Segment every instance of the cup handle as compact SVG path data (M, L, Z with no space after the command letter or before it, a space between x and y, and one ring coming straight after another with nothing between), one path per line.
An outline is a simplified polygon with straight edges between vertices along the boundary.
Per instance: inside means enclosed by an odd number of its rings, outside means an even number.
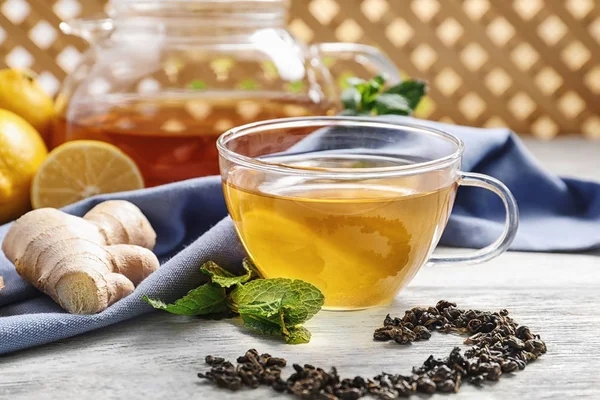
M389 84L393 85L401 82L402 79L394 63L379 50L375 47L361 44L336 42L320 43L311 46L311 49L321 55L341 55L346 54L351 55L354 61L362 65L372 64L376 66L381 73L385 75Z
M459 186L468 186L484 188L493 192L500 197L505 207L506 215L504 230L498 239L491 244L483 248L469 254L443 257L431 257L427 264L432 264L436 265L457 263L474 264L484 262L494 258L506 251L516 236L519 222L519 213L516 201L509 189L503 183L496 179L486 175L475 173L467 173L461 172L458 182Z

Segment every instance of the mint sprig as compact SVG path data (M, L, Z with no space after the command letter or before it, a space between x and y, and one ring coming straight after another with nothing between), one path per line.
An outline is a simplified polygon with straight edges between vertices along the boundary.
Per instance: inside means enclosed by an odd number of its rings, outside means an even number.
M192 290L185 296L178 300L173 304L167 304L160 300L156 299L151 299L143 295L143 299L155 308L163 310L174 314L192 316L216 314L225 312L228 308L226 302L226 296L225 289L218 284L214 283L209 283Z
M191 291L173 304L167 304L160 300L143 297L143 299L155 308L175 314L189 316L200 315L221 314L230 310L240 315L244 325L263 334L283 336L288 344L308 343L312 335L302 325L320 310L324 302L324 296L315 286L303 281L283 278L265 279L254 279L259 277L256 267L247 258L243 263L246 273L238 277L210 261L200 267L201 272L210 277L211 281Z
M354 116L395 115L411 115L427 92L427 82L420 80L407 80L386 89L385 86L386 79L382 76L378 76L368 81L357 78L350 78L347 82L349 87L342 92L341 101L345 109L341 113L341 115Z

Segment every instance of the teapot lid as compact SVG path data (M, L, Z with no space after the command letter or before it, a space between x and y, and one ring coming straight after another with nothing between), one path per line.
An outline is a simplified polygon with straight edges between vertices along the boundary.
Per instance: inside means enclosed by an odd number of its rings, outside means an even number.
M230 9L243 10L250 12L271 11L278 8L283 9L289 8L290 0L109 0L108 9L109 15L125 13L151 13L160 11L162 13L177 13L198 12Z

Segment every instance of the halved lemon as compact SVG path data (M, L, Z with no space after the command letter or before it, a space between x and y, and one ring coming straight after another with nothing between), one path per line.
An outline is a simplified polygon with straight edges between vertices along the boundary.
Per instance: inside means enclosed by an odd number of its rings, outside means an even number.
M54 149L39 169L32 183L31 202L34 208L50 207L59 208L78 201L95 195L140 189L144 187L143 178L135 162L118 148L107 143L96 141L81 140L69 142Z

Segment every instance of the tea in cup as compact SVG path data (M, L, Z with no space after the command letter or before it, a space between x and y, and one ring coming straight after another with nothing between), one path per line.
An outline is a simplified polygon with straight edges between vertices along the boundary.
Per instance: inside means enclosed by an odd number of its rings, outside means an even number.
M226 203L242 243L264 277L284 277L304 280L317 286L325 295L325 308L342 310L359 309L388 304L425 263L437 261L432 254L447 223L459 184L489 188L503 198L507 212L507 228L499 240L472 255L438 260L442 262L479 262L501 254L514 238L518 219L515 201L505 185L490 177L459 172L463 146L459 139L447 133L430 128L348 117L310 117L259 122L230 130L219 139L220 164Z

